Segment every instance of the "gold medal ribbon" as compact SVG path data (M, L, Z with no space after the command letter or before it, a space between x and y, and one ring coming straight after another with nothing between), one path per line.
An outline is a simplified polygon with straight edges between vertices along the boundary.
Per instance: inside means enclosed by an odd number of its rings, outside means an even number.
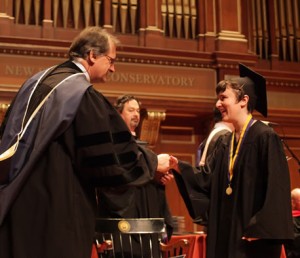
M228 188L232 189L231 188L230 184L232 179L234 165L238 156L243 140L248 130L252 124L254 120L253 121L252 116L253 115L249 114L243 127L241 133L236 150L234 156L233 153L234 149L235 131L232 135L230 147L229 158L229 164L228 183Z

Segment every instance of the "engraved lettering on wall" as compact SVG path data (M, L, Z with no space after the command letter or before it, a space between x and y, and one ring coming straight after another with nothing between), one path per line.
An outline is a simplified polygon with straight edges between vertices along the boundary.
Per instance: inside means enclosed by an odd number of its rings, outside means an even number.
M44 69L45 68L39 67L30 66L12 65L5 65L4 74L8 76L15 76L26 77L31 76L40 71Z
M195 79L193 78L186 77L182 76L168 75L144 74L140 73L125 73L119 72L117 73L111 74L110 79L111 82L125 83L138 84L161 85L168 86L189 87L193 87L194 85Z

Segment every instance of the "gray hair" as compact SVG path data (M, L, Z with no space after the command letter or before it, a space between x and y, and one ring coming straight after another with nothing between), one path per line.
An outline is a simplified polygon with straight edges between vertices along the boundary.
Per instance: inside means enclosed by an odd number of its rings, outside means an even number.
M119 41L116 37L109 33L103 28L96 26L88 27L81 31L81 32L73 41L70 47L68 54L70 59L81 58L86 59L91 50L97 56L105 54L110 50L110 44L118 45Z

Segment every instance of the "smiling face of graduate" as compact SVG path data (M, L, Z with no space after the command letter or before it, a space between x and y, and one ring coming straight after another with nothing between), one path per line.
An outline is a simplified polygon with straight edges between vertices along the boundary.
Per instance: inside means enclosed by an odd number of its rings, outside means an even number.
M246 94L240 101L237 97L237 93L236 90L229 86L227 86L225 91L218 94L218 99L216 105L216 106L220 111L222 115L222 119L227 122L234 122L234 120L238 117L241 112L244 112L245 106L247 107L247 105L249 97Z

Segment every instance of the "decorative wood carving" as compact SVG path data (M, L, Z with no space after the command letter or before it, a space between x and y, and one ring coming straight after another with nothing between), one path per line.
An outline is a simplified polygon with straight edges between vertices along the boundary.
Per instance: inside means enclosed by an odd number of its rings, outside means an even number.
M147 142L148 143L150 148L151 148L155 147L159 132L160 127L160 123L165 120L166 116L166 112L163 110L159 111L155 110L148 110L146 115L144 119L142 120L141 125L140 134L139 138L143 141Z
M4 103L0 103L0 126L2 122L5 114L7 110L10 105L11 104Z

